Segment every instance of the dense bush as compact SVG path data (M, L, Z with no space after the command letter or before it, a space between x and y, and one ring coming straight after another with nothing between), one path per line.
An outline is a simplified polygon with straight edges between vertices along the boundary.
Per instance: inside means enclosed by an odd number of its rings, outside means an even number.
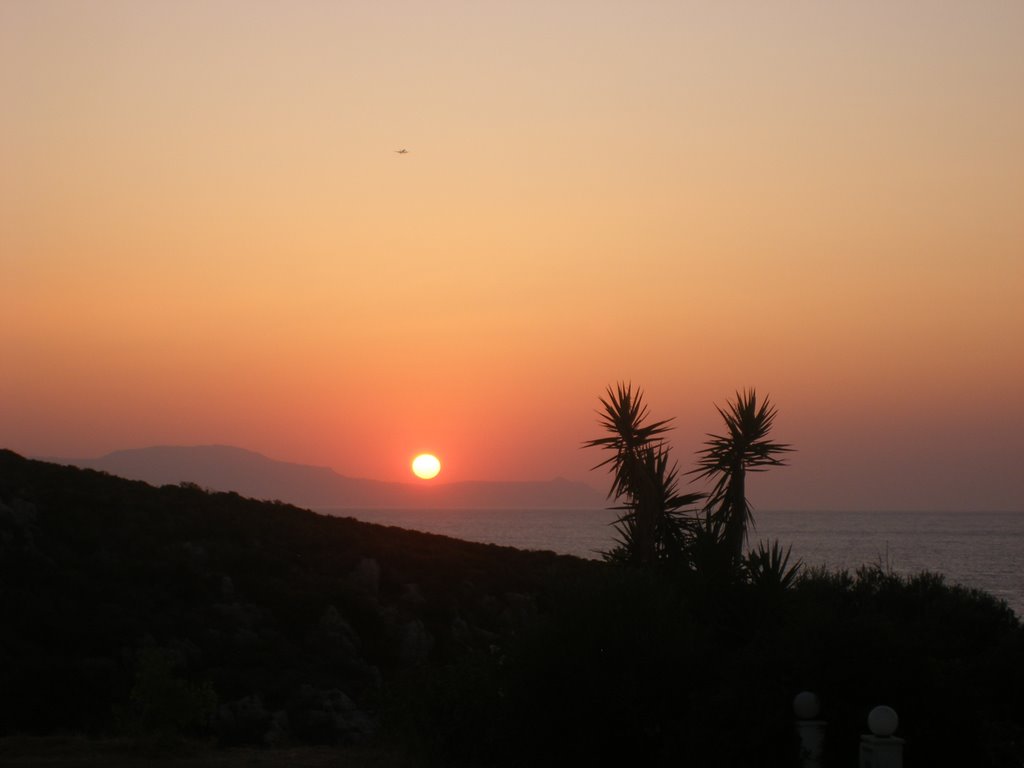
M1024 716L1024 632L1009 608L983 593L946 585L934 574L903 578L871 567L855 574L811 572L787 592L769 591L738 583L725 587L666 580L652 574L613 568L568 585L553 610L502 648L432 673L403 693L402 721L414 744L443 764L482 765L551 764L754 766L792 766L796 757L791 699L802 689L817 691L824 703L821 717L828 721L827 766L854 766L868 710L883 702L898 709L908 760L919 765L1020 765Z

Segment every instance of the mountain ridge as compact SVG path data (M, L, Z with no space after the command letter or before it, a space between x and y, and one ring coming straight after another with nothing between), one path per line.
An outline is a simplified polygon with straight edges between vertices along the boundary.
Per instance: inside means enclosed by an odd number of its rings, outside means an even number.
M39 457L46 461L102 471L128 479L144 481L157 486L190 482L215 491L233 491L252 498L278 500L317 510L397 508L467 508L490 509L527 508L599 508L606 505L604 494L584 483L560 478L544 481L468 481L422 484L390 482L344 476L331 468L276 460L254 451L229 445L176 446L164 445L114 451L94 459Z

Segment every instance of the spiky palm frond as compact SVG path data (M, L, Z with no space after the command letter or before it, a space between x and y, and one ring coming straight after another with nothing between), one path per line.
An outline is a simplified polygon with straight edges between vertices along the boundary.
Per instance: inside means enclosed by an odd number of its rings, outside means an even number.
M643 400L642 390L633 391L632 384L618 383L615 389L607 387L607 397L599 398L604 411L597 411L600 417L599 424L609 435L585 442L584 447L596 447L612 451L612 455L592 468L597 469L612 464L613 483L609 494L609 498L618 498L634 491L630 484L638 477L637 467L642 452L647 448L662 441L661 435L669 431L671 419L647 423L648 409Z
M688 546L690 565L694 571L708 581L724 585L734 579L737 574L730 553L725 546L725 529L720 519L705 509L691 519Z
M748 527L753 527L752 511L745 493L745 472L750 471L762 471L769 466L781 466L785 464L779 455L793 450L789 445L768 440L777 412L767 398L758 406L756 390L736 392L736 399L727 403L726 409L716 406L725 423L727 435L709 434L704 449L699 452L698 468L691 472L701 478L710 478L715 481L705 506L708 512L718 517L725 529L725 538L735 557L740 558Z
M802 568L802 562L798 560L790 566L791 545L784 550L778 540L774 540L769 548L764 541L758 543L758 547L747 555L744 567L749 582L757 587L774 591L785 591L794 584Z
M703 499L703 494L679 494L678 489L678 467L670 462L669 449L661 436L670 430L670 419L648 423L648 412L641 389L634 392L631 384L620 384L614 389L608 387L607 398L601 398L600 424L609 434L604 437L588 441L583 445L612 451L612 455L597 465L595 469L611 464L613 478L609 498L624 499L624 503L616 508L622 513L615 523L619 535L618 548L609 554L613 558L641 564L648 564L675 556L685 549L686 530L681 510Z
M752 471L764 471L765 466L780 466L785 464L777 455L793 450L789 445L770 441L767 437L773 426L777 411L767 397L758 407L756 390L736 392L736 400L727 403L727 410L715 405L727 426L728 435L709 434L703 450L699 452L699 466L694 472L700 477L718 477L716 492L728 483L728 477L721 476L736 466Z
M651 527L652 545L655 559L668 559L680 554L685 547L687 536L687 520L684 511L702 499L703 495L698 493L680 494L678 488L678 467L676 463L670 463L669 450L663 445L645 448L641 455L642 485L639 493L634 499L635 512L640 519L648 521Z
M669 450L663 445L645 447L639 452L638 463L632 468L638 475L630 483L632 490L628 493L626 503L614 508L621 512L614 524L618 534L617 540L619 559L640 564L677 558L687 549L692 519L689 515L692 506L705 498L701 493L679 494L678 489L678 467L675 463L669 464Z

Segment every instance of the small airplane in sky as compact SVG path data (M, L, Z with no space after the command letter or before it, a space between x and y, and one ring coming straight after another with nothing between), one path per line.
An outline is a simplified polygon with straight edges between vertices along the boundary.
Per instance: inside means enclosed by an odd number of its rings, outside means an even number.
M404 148L403 149L397 150L395 150L396 153L401 154L407 154L408 152L408 150Z

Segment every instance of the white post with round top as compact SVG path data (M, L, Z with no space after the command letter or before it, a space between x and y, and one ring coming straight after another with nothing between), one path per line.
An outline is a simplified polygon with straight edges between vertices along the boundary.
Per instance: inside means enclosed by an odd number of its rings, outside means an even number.
M817 695L809 691L804 691L796 695L793 701L793 711L797 718L796 727L799 743L799 765L803 768L820 768L822 761L826 722L817 719L820 712L820 701Z
M872 709L868 716L868 726L871 733L861 736L859 768L902 768L903 763L902 758L904 739L893 735L899 724L898 714L890 707L882 705Z

